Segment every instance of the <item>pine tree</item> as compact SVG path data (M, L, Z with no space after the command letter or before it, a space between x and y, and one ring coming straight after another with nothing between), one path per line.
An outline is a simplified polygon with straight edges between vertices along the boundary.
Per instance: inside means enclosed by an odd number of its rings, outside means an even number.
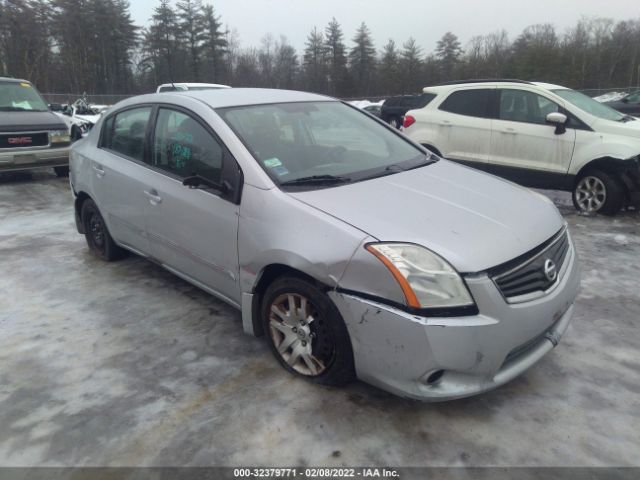
M325 43L327 54L328 84L328 92L332 95L345 95L347 75L347 67L346 48L343 41L343 34L340 25L334 17L325 30Z
M394 40L390 39L383 48L378 70L380 86L380 93L387 95L396 94L400 92L400 60L398 51Z
M220 83L223 77L225 64L224 57L227 51L228 44L226 38L226 33L223 28L219 16L216 15L212 5L208 4L204 6L203 13L204 25L205 27L203 41L203 50L206 67L206 78L214 83Z
M324 40L323 34L314 27L308 36L305 46L304 59L304 68L306 88L311 91L321 93L327 93L327 51Z
M422 50L417 44L414 38L410 37L403 45L403 49L401 53L400 65L401 79L401 89L402 93L415 93L423 87L422 82L422 70L423 66L421 58L422 56Z
M168 0L160 0L160 4L154 9L151 25L144 35L144 47L146 55L143 61L143 68L151 74L153 84L166 82L181 81L176 75L183 70L182 65L184 59L180 55L181 46L180 39L180 31L176 14Z
M450 32L446 32L443 36L437 43L436 51L436 55L440 62L440 67L444 80L451 80L455 72L455 68L459 62L460 58L463 53L457 36Z
M354 81L355 95L362 96L369 95L372 90L376 67L375 48L368 28L364 22L363 22L357 31L353 41L355 44L349 53L349 64L351 75Z
M201 72L201 60L203 47L203 43L206 37L206 24L203 9L203 5L201 0L182 0L176 4L180 39L186 47L187 55L187 67L190 74L190 81L199 81L202 79Z

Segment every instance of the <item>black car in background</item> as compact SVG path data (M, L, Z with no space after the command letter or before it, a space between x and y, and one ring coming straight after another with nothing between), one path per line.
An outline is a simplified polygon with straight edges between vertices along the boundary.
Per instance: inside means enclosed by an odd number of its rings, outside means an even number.
M640 90L638 90L629 94L621 99L614 101L604 102L605 105L609 106L622 113L633 116L640 117Z
M403 118L407 111L425 107L436 96L433 94L423 93L416 95L406 95L391 97L389 98L383 103L380 114L380 118L396 128L400 128L402 124Z

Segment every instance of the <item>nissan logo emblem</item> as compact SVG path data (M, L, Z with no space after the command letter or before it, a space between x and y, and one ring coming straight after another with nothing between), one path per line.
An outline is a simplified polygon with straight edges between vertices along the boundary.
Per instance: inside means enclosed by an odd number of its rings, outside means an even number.
M547 279L551 282L555 281L558 275L556 265L551 259L547 259L544 263L543 271Z

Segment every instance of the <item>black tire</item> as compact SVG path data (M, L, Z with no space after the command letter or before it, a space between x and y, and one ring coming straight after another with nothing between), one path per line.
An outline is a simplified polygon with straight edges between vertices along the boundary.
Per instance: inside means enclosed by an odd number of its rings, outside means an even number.
M82 132L80 128L76 125L73 125L71 129L71 141L74 142L82 138Z
M597 213L610 216L616 215L621 210L624 205L626 197L626 190L623 183L613 174L601 170L593 169L584 173L576 180L572 194L572 198L574 206L578 211L589 213ZM595 197L592 204L587 196L586 190L590 184L593 185L593 193ZM597 207L593 204L599 204Z
M81 217L83 224L87 243L91 252L104 261L113 261L123 257L127 253L123 249L116 245L108 230L103 218L94 202L90 199L86 199L82 206L81 213Z
M69 167L67 166L61 166L57 167L54 167L54 171L57 177L65 177L69 175Z
M286 275L278 278L269 285L262 298L260 314L267 341L274 355L281 365L289 372L319 384L335 386L343 386L355 379L355 372L352 347L346 326L337 308L322 290L307 280L299 277ZM291 336L296 343L289 345L282 354L278 350L277 337L281 337L279 345L285 347L287 337L279 329L273 328L272 318L284 328L289 328L271 309L274 305L282 311L279 301L282 297L289 298L294 297L295 311L302 312L301 297L307 299L307 316L299 315L311 321L299 323L295 318L288 317L294 326L291 330L296 334ZM292 360L295 349L308 349L309 355L299 355L293 365L289 364L285 358ZM305 360L305 356L312 361L318 371L314 374ZM284 300L290 309L288 300ZM295 325L300 329L297 333Z
M401 118L395 115L391 115L393 116L390 116L388 121L389 125L397 129L399 129L402 125L402 123Z

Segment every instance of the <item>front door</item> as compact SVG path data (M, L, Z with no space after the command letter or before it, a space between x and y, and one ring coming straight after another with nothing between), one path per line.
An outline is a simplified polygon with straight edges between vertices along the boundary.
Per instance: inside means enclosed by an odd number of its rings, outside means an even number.
M158 111L154 134L151 141L150 170L145 189L147 200L147 230L152 255L171 271L235 303L240 304L239 271L237 241L239 214L238 198L232 193L238 184L234 175L240 175L237 165L226 149L204 122L189 112L177 109L161 107ZM216 183L226 183L232 190L225 194L213 189L191 189L182 184L184 179L197 175Z
M568 125L565 132L557 134L554 126L546 123L546 117L549 113L561 111L561 106L546 97L527 90L514 88L498 89L498 102L497 117L493 122L489 160L490 171L527 186L545 188L556 188L563 184L570 165L575 143L576 131Z

